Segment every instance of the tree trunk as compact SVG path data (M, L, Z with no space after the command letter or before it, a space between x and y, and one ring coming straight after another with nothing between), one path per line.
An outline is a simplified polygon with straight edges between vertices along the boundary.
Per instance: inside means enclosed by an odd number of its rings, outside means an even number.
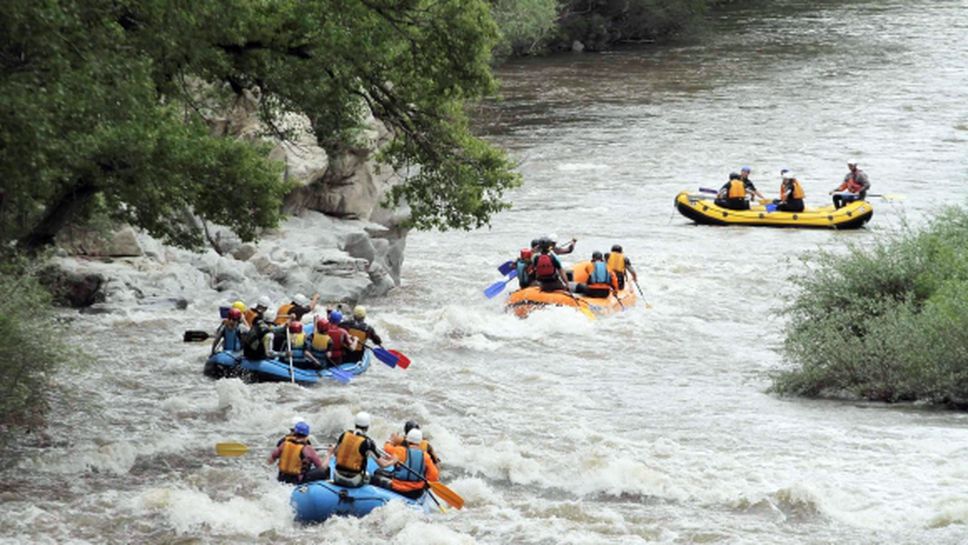
M53 243L58 232L89 204L99 190L93 182L85 180L81 180L65 190L47 206L42 218L35 225L28 234L19 239L19 247L31 253Z

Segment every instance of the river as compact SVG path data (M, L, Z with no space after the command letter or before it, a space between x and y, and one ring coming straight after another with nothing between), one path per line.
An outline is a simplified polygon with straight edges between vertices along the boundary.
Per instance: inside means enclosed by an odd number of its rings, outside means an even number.
M917 407L783 398L768 393L770 372L781 368L782 304L796 292L789 279L805 273L820 248L843 252L927 219L946 201L963 203L968 169L968 3L962 0L808 1L741 2L712 16L704 31L667 45L516 61L499 68L503 98L478 111L480 130L518 159L525 184L508 195L515 207L494 217L492 228L469 233L419 233L409 238L403 288L369 305L372 323L415 362L407 371L377 365L349 386L300 387L205 380L199 372L207 347L180 344L180 331L209 321L220 298L212 291L184 280L181 294L194 302L186 312L161 303L67 317L57 322L97 361L61 380L46 437L18 447L2 471L0 540L13 543L227 543L616 544L668 543L875 544L968 544L968 415ZM360 408L374 414L373 436L381 439L416 417L443 457L443 481L467 499L466 510L424 517L395 504L364 519L339 519L306 529L291 523L287 487L276 483L262 451L239 459L216 458L211 449L216 441L237 440L253 446L271 446L298 413L308 420L318 441L327 444ZM494 268L535 237L550 232L579 241L575 258L620 242L637 267L648 305L593 323L571 310L548 310L523 321L503 313L501 299L485 300L480 291L499 277ZM847 232L697 227L672 211L677 191L722 184L730 171L749 164L762 192L776 193L782 166L797 171L811 203L820 203L844 175L847 158L857 157L878 192L904 195L904 202L874 201L875 214L867 229Z

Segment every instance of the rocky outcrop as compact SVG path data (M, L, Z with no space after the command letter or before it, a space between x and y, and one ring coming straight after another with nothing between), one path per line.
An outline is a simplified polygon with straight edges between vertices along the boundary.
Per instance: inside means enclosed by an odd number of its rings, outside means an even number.
M39 277L40 281L50 292L56 304L78 308L87 307L105 300L105 295L102 289L105 283L105 278L100 274L90 271L65 269L57 266L48 266L40 272Z
M94 257L123 257L140 256L144 254L135 231L131 226L120 226L113 229L106 227L100 229L74 226L70 226L61 231L57 238L57 245L72 254Z

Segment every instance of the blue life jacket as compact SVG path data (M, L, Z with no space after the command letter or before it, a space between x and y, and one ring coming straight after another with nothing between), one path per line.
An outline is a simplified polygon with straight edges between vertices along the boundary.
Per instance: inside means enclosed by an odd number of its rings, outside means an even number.
M525 260L519 259L517 262L516 271L517 269L517 277L522 284L528 283L530 279L528 277L527 271L529 263Z
M225 328L223 332L223 350L233 352L241 351L243 347L242 344L242 340L238 328L234 329Z
M593 269L588 279L588 284L610 284L610 277L606 265L603 261L593 262Z
M400 465L409 468L412 472L402 467L397 467L394 472L393 478L402 481L421 481L425 474L424 452L418 448L408 446L406 459Z

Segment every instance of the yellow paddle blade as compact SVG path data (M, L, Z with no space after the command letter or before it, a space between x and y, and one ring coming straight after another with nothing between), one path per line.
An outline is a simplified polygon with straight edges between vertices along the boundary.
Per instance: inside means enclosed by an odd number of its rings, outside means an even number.
M587 318L593 321L595 321L597 318L593 312L586 306L583 306L579 304L578 308Z
M224 443L218 443L215 445L216 455L221 456L234 457L241 456L247 453L249 449L246 445L235 442L226 442Z
M427 481L433 492L451 506L457 509L462 509L464 502L463 498L443 484L438 481Z

